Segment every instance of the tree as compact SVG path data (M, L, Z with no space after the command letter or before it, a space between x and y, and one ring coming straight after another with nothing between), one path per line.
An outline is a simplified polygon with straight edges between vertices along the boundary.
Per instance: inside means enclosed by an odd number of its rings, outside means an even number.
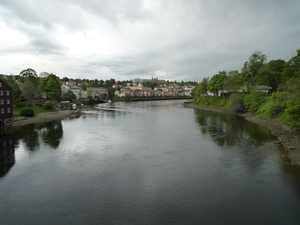
M34 69L28 68L29 69L22 70L20 73L20 81L21 83L25 83L26 79L27 80L31 81L34 86L37 87L38 85L39 80L36 72Z
M298 53L295 55L285 64L284 69L282 76L283 83L286 83L288 79L289 79L296 76L300 73L300 50L299 48L296 52Z
M68 90L68 91L62 94L62 98L61 99L65 101L70 101L71 102L75 100L76 100L76 96L75 95L72 91Z
M27 103L31 102L36 96L37 92L37 88L36 87L31 81L27 79L24 83L22 87L22 92L24 97L27 101Z
M266 64L267 58L267 56L261 53L263 52L259 51L256 50L256 51L252 53L252 54L249 58L249 60L245 62L243 68L242 67L242 72L244 75L247 81L253 84L253 88L255 88L258 76L258 72L261 67Z
M244 88L242 87L244 82L242 78L242 74L237 71L239 70L233 70L228 72L227 73L227 77L224 82L224 89L228 92L237 92L238 90Z
M219 91L224 91L224 84L227 77L226 72L224 71L220 71L219 73L215 75L211 78L208 86L208 90L215 94L213 95L218 95Z
M39 86L39 91L46 96L47 99L59 101L61 97L61 85L59 77L58 77L54 74L52 73L47 76L48 77L42 78L41 82Z
M111 87L109 87L107 91L108 98L109 100L113 100L113 99L115 95L115 89Z
M272 87L273 91L277 91L278 87L281 82L284 69L286 63L285 60L279 59L275 60L271 60L267 65L268 68L271 72L271 82L270 86Z
M195 94L194 92L195 97L199 97L203 95L207 95L208 88L209 78L203 78L201 82L195 87Z

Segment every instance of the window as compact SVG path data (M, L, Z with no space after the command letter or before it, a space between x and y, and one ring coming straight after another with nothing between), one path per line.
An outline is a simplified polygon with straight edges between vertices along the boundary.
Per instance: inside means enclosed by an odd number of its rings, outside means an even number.
M0 105L3 105L4 104L4 100L2 98L0 101Z
M0 80L0 87L2 87L2 82Z
M3 91L1 89L0 91L0 96L4 95L3 94Z
M9 108L7 108L7 113L10 113L11 111L11 109Z
M4 114L5 112L4 108L1 108L0 112L1 110L1 114Z
M8 89L6 92L7 97L8 96L10 95L10 91Z
M10 104L10 99L7 99L6 102L6 104Z

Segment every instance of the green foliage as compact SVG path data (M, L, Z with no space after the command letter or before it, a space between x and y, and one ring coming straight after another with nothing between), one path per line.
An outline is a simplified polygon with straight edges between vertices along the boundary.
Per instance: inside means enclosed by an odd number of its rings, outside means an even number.
M210 80L208 86L208 90L214 94L214 95L218 95L218 92L223 90L224 88L224 84L227 78L226 72L224 71L220 71L219 73L214 75Z
M61 98L62 91L61 90L61 85L59 77L58 77L54 74L51 73L51 74L44 78L43 77L38 88L41 93L45 95L47 99L49 99L59 101Z
M113 97L114 99L116 89L109 87L107 91L109 93L107 95L109 96L107 96L109 100L113 100Z
M243 75L244 73L245 81L246 79L248 83L253 85L253 87L257 85L256 84L258 79L258 72L261 67L266 64L267 56L261 53L263 52L260 51L256 51L252 53L253 54L249 57L248 61L245 62L243 67L242 70Z
M286 112L287 112L288 117L287 117L289 125L294 128L300 128L300 100L296 100L298 101L288 101L287 106Z
M243 100L244 102L244 96L246 96L242 93L235 93L230 95L228 103L226 104L226 108L232 111L233 112L237 113L241 113L245 111L244 105Z
M249 94L245 95L244 100L244 106L247 111L252 112L256 112L262 104L266 101L267 97L268 96L264 93L259 91L254 91Z
M22 109L20 113L20 116L29 117L33 117L34 115L34 111L33 110L29 108L24 108L26 109Z
M39 79L35 70L30 68L23 70L20 72L20 81L21 83L25 83L26 80L28 80L32 82L35 87L37 87L39 82Z
M43 108L47 110L54 109L54 103L51 101L47 101L43 104Z
M37 89L34 85L30 80L25 80L25 81L22 87L22 92L24 97L27 101L28 102L32 101L35 97L36 98L37 93Z
M125 96L125 101L130 101L130 97L131 97L129 93L126 93Z
M72 91L68 90L68 91L62 94L61 100L64 101L68 101L72 102L72 101L76 100L76 96L75 95Z

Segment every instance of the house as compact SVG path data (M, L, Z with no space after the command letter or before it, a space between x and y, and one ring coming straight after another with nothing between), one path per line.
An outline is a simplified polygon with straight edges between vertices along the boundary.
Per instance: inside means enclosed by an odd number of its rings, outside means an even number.
M272 92L272 87L270 87L266 85L257 85L255 88L255 90L263 92L267 94L271 94Z
M64 84L61 86L62 92L63 93L65 93L69 91L70 90L76 97L76 99L80 99L82 96L83 98L82 94L82 90L79 86L75 85L68 85Z
M12 89L4 80L0 79L0 126L8 125L12 125L13 112L12 111Z
M106 96L108 92L107 93L107 88L99 87L100 88L90 87L88 88L87 89L87 90L82 92L82 97L86 97L91 96L95 98L96 99L100 99L105 97L103 96Z

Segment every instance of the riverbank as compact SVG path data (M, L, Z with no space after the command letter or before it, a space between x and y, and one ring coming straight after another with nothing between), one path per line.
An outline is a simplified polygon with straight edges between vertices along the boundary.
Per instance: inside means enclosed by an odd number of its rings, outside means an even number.
M71 110L66 110L64 111L59 111L55 112L43 113L37 115L33 117L26 117L18 116L13 118L13 127L17 127L35 123L47 122L55 120L59 120L63 119L72 115L73 111Z
M244 117L247 120L251 122L262 126L267 128L273 135L277 136L278 140L277 139L277 144L284 147L288 150L288 156L291 161L291 164L294 165L300 166L300 134L298 130L298 132L293 130L287 126L278 123L274 121L268 120L264 120L257 117L254 114L250 113L241 113L243 114L235 113L234 112L224 109L214 108L210 108L198 106L191 103L187 103L189 104L185 104L185 106L190 107L192 107L196 109L209 111L230 114Z

